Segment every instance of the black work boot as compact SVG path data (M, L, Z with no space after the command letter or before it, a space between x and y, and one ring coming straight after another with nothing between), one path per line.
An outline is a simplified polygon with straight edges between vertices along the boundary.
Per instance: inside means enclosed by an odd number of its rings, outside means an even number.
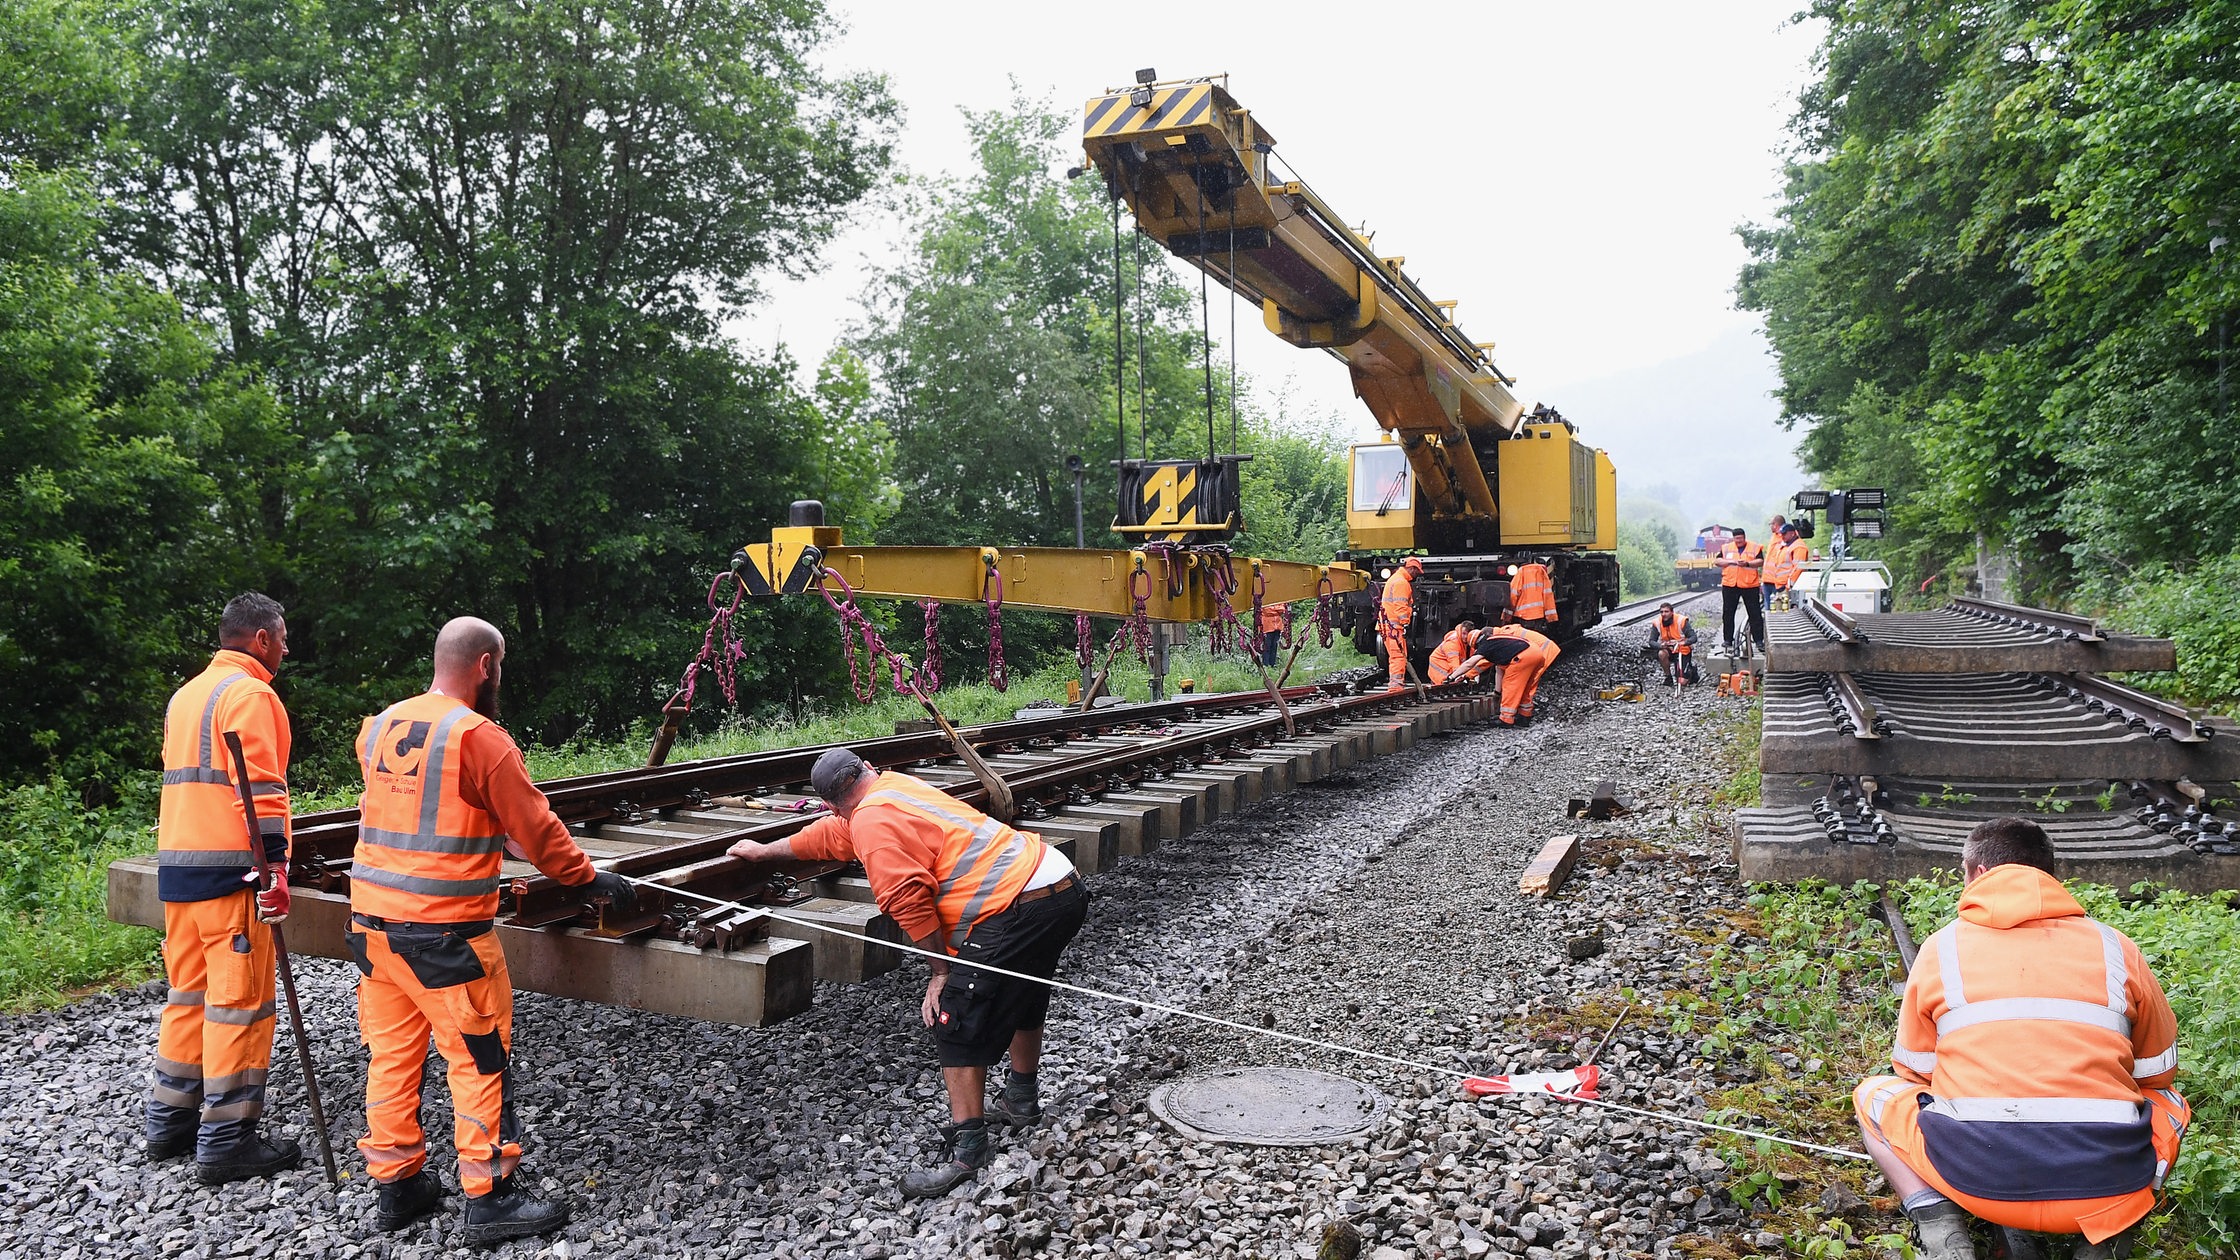
M2138 1228L2134 1226L2100 1243L2091 1243L2080 1236L2072 1252L2072 1260L2127 1260L2132 1254Z
M241 1144L215 1159L197 1159L196 1178L204 1185L215 1186L246 1179L269 1176L296 1166L301 1160L301 1146L291 1138L270 1140L253 1133Z
M402 1229L434 1212L441 1204L445 1195L444 1186L438 1176L423 1168L407 1177L380 1184L374 1227L383 1232L393 1232Z
M470 1245L488 1245L509 1239L545 1234L566 1224L571 1216L566 1202L549 1202L532 1197L527 1191L514 1185L514 1176L497 1179L491 1193L467 1198L461 1240Z
M1037 1075L1007 1071L1006 1080L1000 1096L990 1108L989 1117L999 1123L1017 1127L1031 1127L1041 1123L1043 1115L1038 1098Z
M908 1198L929 1198L946 1194L960 1184L973 1180L977 1171L992 1161L993 1151L984 1119L976 1118L940 1128L944 1141L942 1162L933 1168L908 1172L901 1180L901 1191Z
M144 1136L143 1151L150 1162L162 1162L193 1154L197 1144L197 1125L190 1122L186 1127L161 1130L152 1125Z

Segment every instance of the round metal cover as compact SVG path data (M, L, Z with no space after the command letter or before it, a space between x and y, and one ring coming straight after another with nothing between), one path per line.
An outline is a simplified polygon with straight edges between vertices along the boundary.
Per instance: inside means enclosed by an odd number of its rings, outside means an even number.
M1344 1077L1301 1069L1265 1067L1230 1069L1194 1076L1156 1088L1148 1099L1149 1108L1172 1128L1194 1140L1273 1146L1314 1146L1346 1141L1367 1133L1387 1109L1388 1099L1381 1093Z

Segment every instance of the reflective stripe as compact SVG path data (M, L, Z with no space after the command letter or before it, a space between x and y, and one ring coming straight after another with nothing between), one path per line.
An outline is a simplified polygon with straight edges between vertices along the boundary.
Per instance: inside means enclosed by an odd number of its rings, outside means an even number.
M272 1018L276 1007L270 1002L256 1008L234 1008L211 1005L206 1007L204 1017L207 1022L227 1025L248 1026Z
M262 816L258 817L258 828L260 836L271 837L285 836L287 832L287 819L283 817Z
M2106 980L2107 1005L2118 1014L2128 1015L2129 1005L2127 991L2128 971L2124 953L2122 936L2111 927L2094 922L2102 938Z
M203 1109L201 1118L203 1125L253 1119L261 1116L264 1109L263 1091L261 1085L252 1096L224 1103L210 1104Z
M1937 1065L1937 1054L1933 1051L1923 1052L1910 1050L1902 1046L1894 1045L1890 1053L1890 1058L1894 1064L1911 1069L1924 1074L1933 1075Z
M980 885L971 894L951 933L951 949L960 948L984 906L995 890L1024 855L1026 848L1021 837L1014 834L1012 841L991 865Z
M2007 998L1968 1004L1962 1008L1949 1011L1937 1020L1937 1031L1941 1037L1959 1029L1991 1022L2022 1020L2041 1020L2079 1023L2108 1030L2129 1038L2130 1022L2126 1016L2098 1004L2068 999L2042 998Z
M1932 935L1929 945L1937 954L1944 992L1944 1000L1948 1009L1956 1010L1966 1004L1957 950L1959 919Z
M211 1094L221 1094L252 1086L261 1088L268 1082L268 1069L247 1069L243 1071L224 1076L207 1078L204 1082L204 1089Z
M178 768L163 771L162 784L166 786L195 783L211 784L231 787L232 777L221 771L205 767Z
M453 854L486 854L502 852L509 838L503 834L483 837L468 837L400 832L360 825L359 842L392 849Z
M251 781L251 792L253 796L278 795L286 795L289 789L285 781Z
M154 1071L160 1075L183 1081L197 1081L203 1076L200 1064L171 1060L158 1054L154 1059Z
M439 812L443 795L444 765L450 733L457 723L473 711L461 702L448 712L438 721L431 734L425 769L421 781L419 835L431 837L437 835Z
M252 863L252 855L245 845L242 849L210 850L190 850L162 849L157 855L159 866L172 867L249 867Z
M2144 1103L2126 1099L2073 1098L1938 1098L1922 1109L1965 1122L2069 1123L2134 1124L2141 1118Z
M157 1102L173 1108L199 1111L202 1101L199 1092L174 1086L159 1079L151 1086L150 1095Z
M354 861L349 875L352 880L401 891L430 896L453 897L476 897L489 895L498 891L502 881L497 875L483 879L455 880L399 874Z
M373 1146L361 1144L361 1149L370 1167L388 1163L403 1163L425 1156L426 1148L425 1142L402 1146Z
M2176 1045L2174 1043L2161 1054L2149 1058L2135 1059L2131 1071L2133 1079L2141 1079L2169 1071L2177 1065L2178 1058Z
M216 739L216 714L222 694L247 675L237 671L216 684L206 702L199 733L199 766L206 769L215 768L214 747ZM226 777L225 782L230 783L231 779Z
M184 991L173 988L168 991L167 1004L177 1006L203 1006L205 1001L205 991ZM192 1069L199 1076L200 1070L198 1066ZM166 1061L159 1059L159 1064Z
M971 840L938 885L937 899L946 899L957 891L986 854L990 846L1008 830L1003 824L986 816L977 822L946 808L891 789L869 793L857 808L878 804L889 804L928 815L969 832ZM950 930L949 944L952 949L960 947L990 897L1026 853L1026 846L1020 833L1013 831L1006 847L980 879Z

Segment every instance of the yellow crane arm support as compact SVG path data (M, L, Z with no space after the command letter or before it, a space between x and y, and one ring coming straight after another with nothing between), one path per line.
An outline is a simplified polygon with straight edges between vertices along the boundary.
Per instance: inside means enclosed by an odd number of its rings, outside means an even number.
M1496 496L1474 442L1510 437L1522 425L1524 409L1483 347L1461 334L1449 304L1432 300L1402 269L1403 258L1377 256L1367 237L1351 229L1303 182L1275 177L1269 164L1274 138L1214 80L1144 84L1091 99L1084 106L1084 147L1116 195L1125 199L1140 228L1174 253L1262 308L1266 327L1295 346L1326 349L1349 365L1356 393L1405 449L1423 493L1436 515L1451 519L1497 516Z
M734 556L734 570L750 595L799 594L813 591L820 571L830 569L858 596L968 604L1000 595L1003 607L1123 618L1135 615L1139 596L1149 619L1164 622L1211 622L1219 616L1218 588L1231 590L1227 605L1241 616L1250 614L1257 579L1263 603L1286 603L1366 589L1366 575L1344 564L1321 566L1230 555L1218 548L1119 550L1056 548L846 546L837 527L788 527L774 529L769 544L750 544Z

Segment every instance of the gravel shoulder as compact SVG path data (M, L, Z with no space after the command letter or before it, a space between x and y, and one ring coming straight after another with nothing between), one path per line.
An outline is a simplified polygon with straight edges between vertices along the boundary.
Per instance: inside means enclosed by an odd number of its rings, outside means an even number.
M1067 994L1055 1003L1043 1082L1049 1126L1002 1140L1002 1155L973 1188L929 1204L905 1204L893 1186L903 1171L933 1157L943 1110L931 1052L915 1013L923 972L911 966L867 984L821 989L810 1013L753 1031L520 994L514 1082L530 1180L573 1201L576 1218L561 1238L499 1248L507 1256L943 1256L1076 1255L1311 1256L1326 1224L1347 1220L1367 1238L1364 1256L1517 1254L1535 1260L1670 1254L1678 1236L1748 1230L1722 1189L1728 1170L1686 1131L1551 1101L1468 1101L1445 1079ZM1602 1054L1611 1099L1698 1114L1711 1069L1662 1028L1648 1004L1687 981L1702 940L1685 934L1740 900L1712 792L1726 776L1711 747L1734 709L1702 693L1635 704L1592 700L1594 686L1639 675L1631 630L1569 653L1544 687L1554 712L1529 731L1455 731L1270 802L1098 876L1090 924L1069 955L1067 980L1461 1071L1520 1071L1576 1064L1635 989L1641 1000ZM0 1260L119 1256L419 1257L450 1253L452 1215L393 1237L370 1232L373 1192L352 1149L338 1149L352 1177L330 1204L315 1161L275 1182L204 1190L182 1164L149 1167L134 1146L162 991L160 982L0 1024ZM1141 1107L1150 1088L1185 1071L1285 1063L1333 1070L1388 1091L1396 1104L1370 1136L1335 1148L1240 1148L1183 1141ZM361 1135L364 1070L346 964L301 959L297 969L330 1119L341 1143ZM1546 903L1519 897L1515 876L1546 838L1566 832L1588 840L1568 889ZM1601 824L1566 821L1564 803L1604 776L1639 800L1634 816ZM308 1141L301 1087L283 1032L271 1105L277 1129ZM427 1082L432 1163L451 1175L439 1071ZM1605 952L1573 962L1566 943L1600 929Z

